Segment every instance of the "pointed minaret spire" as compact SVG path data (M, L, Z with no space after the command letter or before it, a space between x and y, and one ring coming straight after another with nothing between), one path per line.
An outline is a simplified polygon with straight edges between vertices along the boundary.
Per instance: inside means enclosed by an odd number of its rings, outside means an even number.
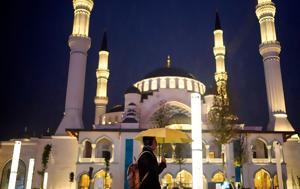
M167 57L167 67L170 68L171 64L171 59L169 54Z
M104 51L108 51L107 38L107 32L105 31L103 35L101 47L101 49L99 50Z
M219 14L220 13L216 12L215 26L215 30L222 30L221 25Z
M95 119L94 124L97 125L102 124L100 123L101 117L102 115L106 113L106 107L108 103L107 90L107 85L109 76L108 61L109 55L107 41L107 35L106 30L103 35L103 38L101 48L99 54L99 58L98 69L96 70L97 86L96 92L96 96L94 100L95 104Z
M228 76L226 71L225 64L225 58L226 50L224 45L223 36L223 30L221 29L220 18L218 12L216 12L216 17L214 35L214 44L213 51L215 56L216 70L215 75L215 79L217 87L218 94L222 94L221 93L227 98L227 93L226 89Z

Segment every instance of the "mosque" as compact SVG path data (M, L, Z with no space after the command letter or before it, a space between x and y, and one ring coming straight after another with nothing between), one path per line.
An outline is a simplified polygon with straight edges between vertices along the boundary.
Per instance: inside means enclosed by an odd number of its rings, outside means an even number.
M89 35L89 25L90 15L94 4L93 0L73 0L74 16L73 31L69 38L70 57L64 116L56 131L55 135L36 138L13 139L0 142L0 189L8 188L10 175L12 171L12 157L15 141L21 141L21 147L16 180L16 189L23 189L31 181L29 161L33 158L35 162L32 180L32 188L39 188L43 181L38 173L42 168L41 164L44 148L48 143L52 146L46 171L48 176L47 189L86 189L90 188L99 189L128 189L126 174L128 166L141 151L142 147L141 143L132 139L141 131L154 127L153 116L163 108L167 108L172 113L165 127L182 130L190 134L191 130L191 93L201 93L202 101L201 107L203 142L202 141L204 174L203 178L203 189L216 188L216 184L224 181L224 171L222 163L224 157L227 178L237 182L242 182L245 188L258 189L300 189L300 140L289 120L286 113L285 102L280 65L280 56L281 46L277 40L274 20L276 9L272 0L257 0L256 13L260 25L261 41L259 48L264 68L269 114L269 122L265 131L262 127L251 127L244 124L238 124L239 133L243 136L244 150L243 154L247 157L240 168L236 163L235 159L237 152L235 142L224 145L217 145L211 133L212 128L208 120L208 114L214 103L215 95L221 86L226 86L228 77L225 64L225 56L226 52L223 40L223 32L219 17L217 13L214 33L214 46L212 50L215 57L216 70L214 76L216 84L216 90L207 89L204 83L188 72L180 68L172 67L170 57L168 57L166 66L153 71L145 75L143 79L134 83L124 92L124 105L118 105L109 110L105 109L108 103L107 86L110 73L109 66L109 42L104 34L100 51L98 67L96 71L97 86L95 98L95 121L92 129L85 129L82 120L82 111L84 96L85 70L87 59L87 52L92 44ZM177 144L163 144L167 161L167 167L160 176L161 185L163 189L182 188L192 188L192 167L191 144L183 144L183 161L179 162L176 153ZM106 168L109 161L109 169Z

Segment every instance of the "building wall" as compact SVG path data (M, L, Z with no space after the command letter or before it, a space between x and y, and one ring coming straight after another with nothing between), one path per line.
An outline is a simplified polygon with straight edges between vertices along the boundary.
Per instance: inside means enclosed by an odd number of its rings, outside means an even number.
M298 185L298 188L297 187L297 183L300 184L298 178L300 178L300 163L299 159L300 155L300 139L297 137L293 139L290 139L286 142L284 143L283 148L285 159L287 170L287 174L288 178L287 183L288 188L296 189L300 188L300 186Z

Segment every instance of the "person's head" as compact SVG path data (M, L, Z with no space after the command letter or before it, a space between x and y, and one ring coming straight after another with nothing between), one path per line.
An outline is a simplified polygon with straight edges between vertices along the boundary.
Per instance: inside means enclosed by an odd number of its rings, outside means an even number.
M143 142L144 146L147 146L152 147L150 148L154 151L155 150L157 145L157 141L156 141L155 137L143 137Z

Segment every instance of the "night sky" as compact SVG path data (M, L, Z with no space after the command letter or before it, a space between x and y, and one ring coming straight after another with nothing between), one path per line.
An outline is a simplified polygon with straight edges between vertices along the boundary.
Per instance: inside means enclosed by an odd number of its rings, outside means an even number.
M87 65L83 119L86 128L90 128L94 118L94 106L93 101L96 89L96 79L95 72L98 61L98 53L101 43L103 33L106 29L108 33L108 44L110 52L109 63L110 75L108 87L109 107L123 103L123 92L131 85L152 70L166 65L167 54L171 56L171 66L184 68L193 74L208 87L214 83L215 62L212 50L213 44L213 32L216 9L220 14L222 27L224 31L224 39L227 52L226 60L226 68L229 75L229 87L233 108L241 120L249 126L266 126L268 119L268 112L262 59L258 50L260 42L259 24L255 14L256 0L109 0L95 0L90 23L90 36L92 40L92 46L89 52ZM25 126L34 136L40 136L48 127L53 134L62 118L64 109L69 58L68 36L71 34L73 21L73 9L71 0L32 0L28 1L12 1L2 5L1 34L2 47L1 54L1 78L2 88L1 93L2 107L0 133L0 140L21 136ZM300 116L299 109L300 105L299 62L300 25L299 12L300 1L283 1L275 0L277 9L276 20L277 36L282 46L281 65L285 94L287 112L290 120L294 127L300 130Z

